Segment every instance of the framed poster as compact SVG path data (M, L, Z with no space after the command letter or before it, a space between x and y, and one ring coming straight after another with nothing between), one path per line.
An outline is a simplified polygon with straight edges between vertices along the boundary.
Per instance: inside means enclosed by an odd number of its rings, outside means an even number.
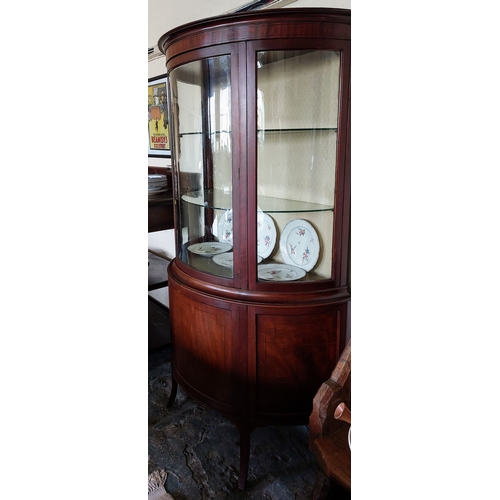
M168 108L167 103L167 80L166 75L148 79L148 157L171 157L169 138Z

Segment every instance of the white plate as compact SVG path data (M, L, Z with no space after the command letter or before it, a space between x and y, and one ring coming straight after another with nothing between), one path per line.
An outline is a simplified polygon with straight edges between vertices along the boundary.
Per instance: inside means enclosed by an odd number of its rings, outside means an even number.
M160 189L158 190L149 190L148 192L148 196L150 196L150 197L158 194L166 192L169 189Z
M148 177L148 189L160 189L166 187L168 182L167 179L166 175L158 174L149 174Z
M205 204L204 197L201 195L197 197L190 196L186 195L182 195L181 199L191 204L194 204L198 206L205 206Z
M215 263L224 267L231 268L233 268L233 258L234 254L232 252L230 253L226 253L218 254L216 255L212 258ZM262 258L258 257L258 262L262 262Z
M231 252L229 253L223 253L215 255L212 259L217 264L227 268L233 268L233 255L235 255Z
M211 256L229 251L233 247L227 243L211 242L203 242L188 246L187 249L193 253L204 256Z
M258 266L258 278L263 280L270 281L292 281L297 280L305 276L306 272L302 269L295 266L284 264L262 264Z
M273 219L266 213L258 210L257 217L257 254L264 259L270 256L276 244L276 228Z
M227 210L219 216L218 227L218 237L220 242L230 243L232 246L233 242L233 216L232 209Z
M286 225L280 237L280 251L284 261L288 264L300 267L309 272L315 265L319 257L320 247L318 236L316 232L310 223L301 219L295 219Z

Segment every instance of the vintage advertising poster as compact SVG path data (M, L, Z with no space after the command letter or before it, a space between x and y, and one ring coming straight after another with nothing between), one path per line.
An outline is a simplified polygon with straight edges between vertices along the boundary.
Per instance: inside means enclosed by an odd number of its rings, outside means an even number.
M170 157L170 148L168 134L168 118L166 77L148 81L148 155L153 156Z

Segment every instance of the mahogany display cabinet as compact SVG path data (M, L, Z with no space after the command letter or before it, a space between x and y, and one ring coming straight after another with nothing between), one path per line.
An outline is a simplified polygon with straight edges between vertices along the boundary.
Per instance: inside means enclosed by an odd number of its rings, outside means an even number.
M170 299L173 388L169 404L173 404L178 383L192 398L230 418L240 430L240 461L239 488L243 490L247 476L251 429L266 424L307 425L315 392L328 379L346 343L350 297L349 272L350 190L350 11L341 9L297 8L246 12L199 20L176 28L161 36L157 45L166 57L174 182L174 206L176 255L168 267Z

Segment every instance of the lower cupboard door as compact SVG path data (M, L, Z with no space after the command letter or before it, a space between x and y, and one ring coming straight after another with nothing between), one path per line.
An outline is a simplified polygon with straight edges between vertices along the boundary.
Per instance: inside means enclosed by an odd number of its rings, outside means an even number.
M254 320L250 322L254 329L249 331L249 336L256 339L249 345L255 345L255 353L250 353L250 360L254 356L254 362L248 364L255 367L253 377L253 402L250 406L255 409L254 419L273 422L307 423L312 409L312 401L321 384L329 378L339 357L339 335L345 320L345 305L330 306L322 308L298 308L267 310L260 308L254 311Z

